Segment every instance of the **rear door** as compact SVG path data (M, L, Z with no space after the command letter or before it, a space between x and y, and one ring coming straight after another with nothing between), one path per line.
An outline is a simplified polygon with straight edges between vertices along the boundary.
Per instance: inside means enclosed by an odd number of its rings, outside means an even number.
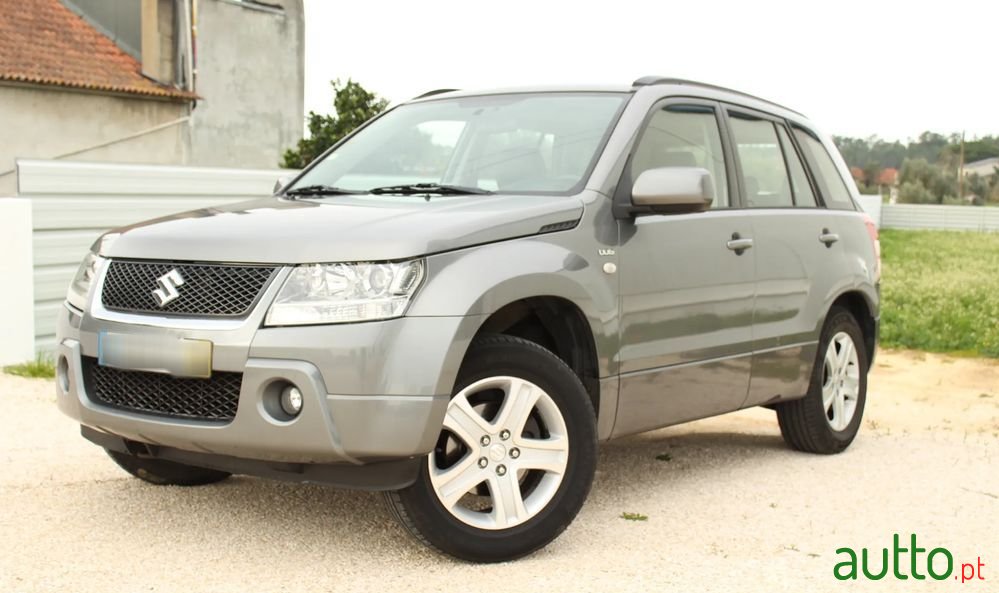
M618 252L621 303L620 394L614 436L631 433L733 410L745 400L749 382L752 346L755 252L750 243L732 243L753 238L751 223L730 197L738 195L731 171L732 159L722 129L719 104L691 99L668 99L654 107L639 138L623 183L630 183L643 171L654 167L683 166L703 167L713 175L715 200L710 210L701 213L638 216L634 221L621 221L621 241ZM743 249L730 248L739 245L750 245Z
M728 120L745 194L746 211L753 224L756 255L756 302L753 335L754 340L751 383L744 406L753 406L805 394L815 355L825 304L842 289L841 282L847 277L843 252L838 243L836 216L823 206L822 195L810 174L790 128L781 118L739 107L727 107Z

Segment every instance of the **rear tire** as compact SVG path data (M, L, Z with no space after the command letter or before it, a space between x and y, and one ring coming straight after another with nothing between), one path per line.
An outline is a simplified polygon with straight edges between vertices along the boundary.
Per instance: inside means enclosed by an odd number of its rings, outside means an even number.
M808 391L804 398L778 404L776 408L781 434L788 445L800 451L822 454L840 453L850 445L860 428L866 399L868 363L862 332L856 320L849 311L836 307L830 311L823 329Z
M592 403L580 380L566 364L545 348L520 338L498 335L476 339L463 362L437 447L427 458L415 483L403 490L385 493L388 505L401 524L419 541L443 553L472 562L498 562L516 559L543 547L558 536L575 517L589 493L596 465L596 421Z
M131 475L149 483L157 485L196 486L211 484L219 482L231 476L228 472L196 467L165 460L146 458L110 450L105 450L114 462Z

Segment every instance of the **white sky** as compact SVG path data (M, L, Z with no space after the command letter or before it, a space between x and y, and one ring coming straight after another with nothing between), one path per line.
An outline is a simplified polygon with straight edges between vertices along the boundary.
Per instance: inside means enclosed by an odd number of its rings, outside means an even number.
M643 75L656 74L711 82L774 100L806 114L828 133L864 137L871 135L904 140L927 130L945 133L965 129L969 136L999 133L999 2L993 0L930 2L923 0L796 0L689 1L649 0L504 0L500 1L400 0L353 1L306 0L306 111L329 112L332 108L331 79L349 77L396 103L438 87L470 89L570 82L628 83Z

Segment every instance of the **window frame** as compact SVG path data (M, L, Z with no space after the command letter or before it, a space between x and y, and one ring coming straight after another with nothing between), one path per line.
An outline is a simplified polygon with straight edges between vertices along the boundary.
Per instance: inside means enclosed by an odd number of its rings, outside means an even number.
M807 126L795 121L788 120L789 135L796 146L806 167L806 171L811 179L817 196L821 199L823 207L829 210L837 210L845 212L854 211L861 211L849 187L826 144L819 135ZM815 140L831 161L837 177L845 190L851 206L849 209L838 208L829 205L831 201L826 194L825 188L819 182L820 177L815 171L819 168L817 163L813 163L800 145L800 141L794 131L799 130Z
M809 209L827 209L825 201L819 189L816 179L814 178L808 162L802 150L798 145L790 123L786 120L782 120L780 123L776 124L782 128L791 145L790 149L794 152L805 173L806 179L812 192L812 194L816 205L798 205L796 199L792 190L792 195L796 208ZM785 153L785 163L788 169L789 176L791 175L787 154ZM780 135L778 132L778 139L780 142Z
M800 148L795 144L794 149L804 169L816 199L816 205L799 205L792 189L791 194L792 204L781 206L749 206L747 197L744 193L742 164L738 157L738 152L735 148L736 142L731 126L727 126L731 136L730 140L735 156L740 192L740 200L745 210L813 210L826 208L824 197L818 190L816 181L811 171L809 160L804 158ZM793 188L788 157L775 126L782 126L791 138L792 144L796 141L786 119L782 117L739 104L735 103L724 102L726 124L731 117L734 112L753 119L768 121L775 127L775 135L788 178L789 187Z
M631 177L631 167L633 159L654 115L660 111L671 106L686 106L708 108L712 110L718 130L725 170L728 199L729 204L723 208L710 208L698 214L709 212L721 212L740 209L744 207L739 181L734 174L736 170L727 121L723 114L724 106L721 102L703 97L680 95L669 95L655 101L644 116L628 149L628 153L612 201L616 218L632 218L637 215L654 215L667 216L666 214L657 214L648 209L634 205L632 201L632 192L634 181ZM668 216L683 216L670 213Z

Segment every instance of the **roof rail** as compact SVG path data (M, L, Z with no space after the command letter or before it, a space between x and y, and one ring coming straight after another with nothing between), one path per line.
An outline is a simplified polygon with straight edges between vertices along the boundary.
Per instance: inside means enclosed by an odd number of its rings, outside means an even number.
M457 91L461 89L446 88L442 88L429 91L417 96L412 99L413 100L421 99L439 94Z
M800 112L766 99L746 93L717 85L684 79L658 76L645 76L635 80L632 84L633 87L647 86L665 84L697 86L698 87L730 93L755 100L772 105L803 116Z

